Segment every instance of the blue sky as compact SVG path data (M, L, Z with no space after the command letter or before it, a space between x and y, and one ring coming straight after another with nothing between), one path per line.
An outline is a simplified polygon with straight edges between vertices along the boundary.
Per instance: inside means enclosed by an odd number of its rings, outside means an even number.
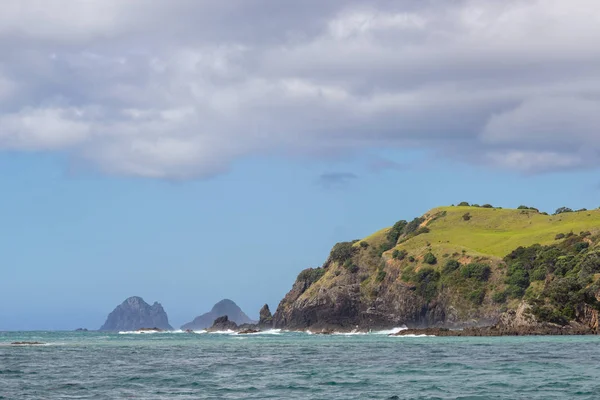
M320 266L335 242L362 237L402 219L417 217L432 207L466 201L509 207L524 204L551 211L561 206L595 208L600 205L598 170L600 166L600 25L598 0L419 1L356 0L284 2L273 0L196 1L96 0L77 2L66 0L3 0L0 15L0 299L0 329L49 329L98 328L111 310L128 296L139 295L149 302L161 301L175 327L210 309L220 298L231 297L253 318L265 302L274 310L302 268Z

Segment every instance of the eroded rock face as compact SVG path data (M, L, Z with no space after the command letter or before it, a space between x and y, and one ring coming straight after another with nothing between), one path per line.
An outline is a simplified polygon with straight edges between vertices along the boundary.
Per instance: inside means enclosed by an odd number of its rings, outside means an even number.
M168 317L161 304L156 302L151 306L140 297L134 296L127 299L113 310L108 316L106 321L100 329L102 331L133 331L145 328L156 328L162 330L170 330L174 329L169 324Z

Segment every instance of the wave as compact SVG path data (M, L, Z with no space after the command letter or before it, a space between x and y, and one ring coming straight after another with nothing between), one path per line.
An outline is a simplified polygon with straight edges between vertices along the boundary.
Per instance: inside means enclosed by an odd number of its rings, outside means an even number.
M371 334L382 335L393 335L400 332L401 331L409 329L405 326L401 326L403 327L397 327L387 330L385 330L370 332Z
M395 337L399 338L406 337L414 338L425 337L436 337L435 335L419 334L408 334L406 335L392 335L389 337Z

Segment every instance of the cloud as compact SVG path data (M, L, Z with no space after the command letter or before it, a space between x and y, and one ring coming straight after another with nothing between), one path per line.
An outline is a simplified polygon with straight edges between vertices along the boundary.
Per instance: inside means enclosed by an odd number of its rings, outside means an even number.
M466 0L451 2L374 1L369 3L347 0L325 3L314 0L286 4L273 0L214 2L179 0L171 2L96 0L75 3L65 0L5 0L0 20L0 150L59 151L104 173L172 179L210 176L226 171L234 160L247 155L278 153L294 156L367 151L380 148L420 148L462 160L532 173L577 168L594 168L600 165L600 136L597 110L600 103L600 54L596 50L600 35L600 4L595 0L509 0L501 3Z
M359 177L353 173L343 172L332 172L330 173L324 173L319 176L318 183L322 187L327 189L344 187L350 183L351 181L355 180Z

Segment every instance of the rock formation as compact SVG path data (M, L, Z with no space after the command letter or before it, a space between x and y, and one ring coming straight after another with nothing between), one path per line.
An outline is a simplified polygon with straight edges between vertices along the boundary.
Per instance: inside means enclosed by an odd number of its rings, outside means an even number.
M239 308L236 303L228 299L224 299L215 304L210 312L204 314L197 317L192 321L181 326L182 331L188 329L195 330L202 330L211 327L216 319L223 316L227 316L229 321L231 321L239 325L244 324L250 324L254 322Z
M160 303L156 302L151 306L140 297L135 296L127 299L113 310L108 316L106 321L100 329L102 331L133 331L145 328L154 328L162 330L170 330L174 329L169 324L167 315Z
M260 327L269 328L273 326L273 318L269 308L268 304L265 304L261 309L259 313L259 322L258 324Z
M219 331L238 330L238 325L233 321L229 320L228 316L224 315L215 319L211 327L207 329L208 331L212 332Z

